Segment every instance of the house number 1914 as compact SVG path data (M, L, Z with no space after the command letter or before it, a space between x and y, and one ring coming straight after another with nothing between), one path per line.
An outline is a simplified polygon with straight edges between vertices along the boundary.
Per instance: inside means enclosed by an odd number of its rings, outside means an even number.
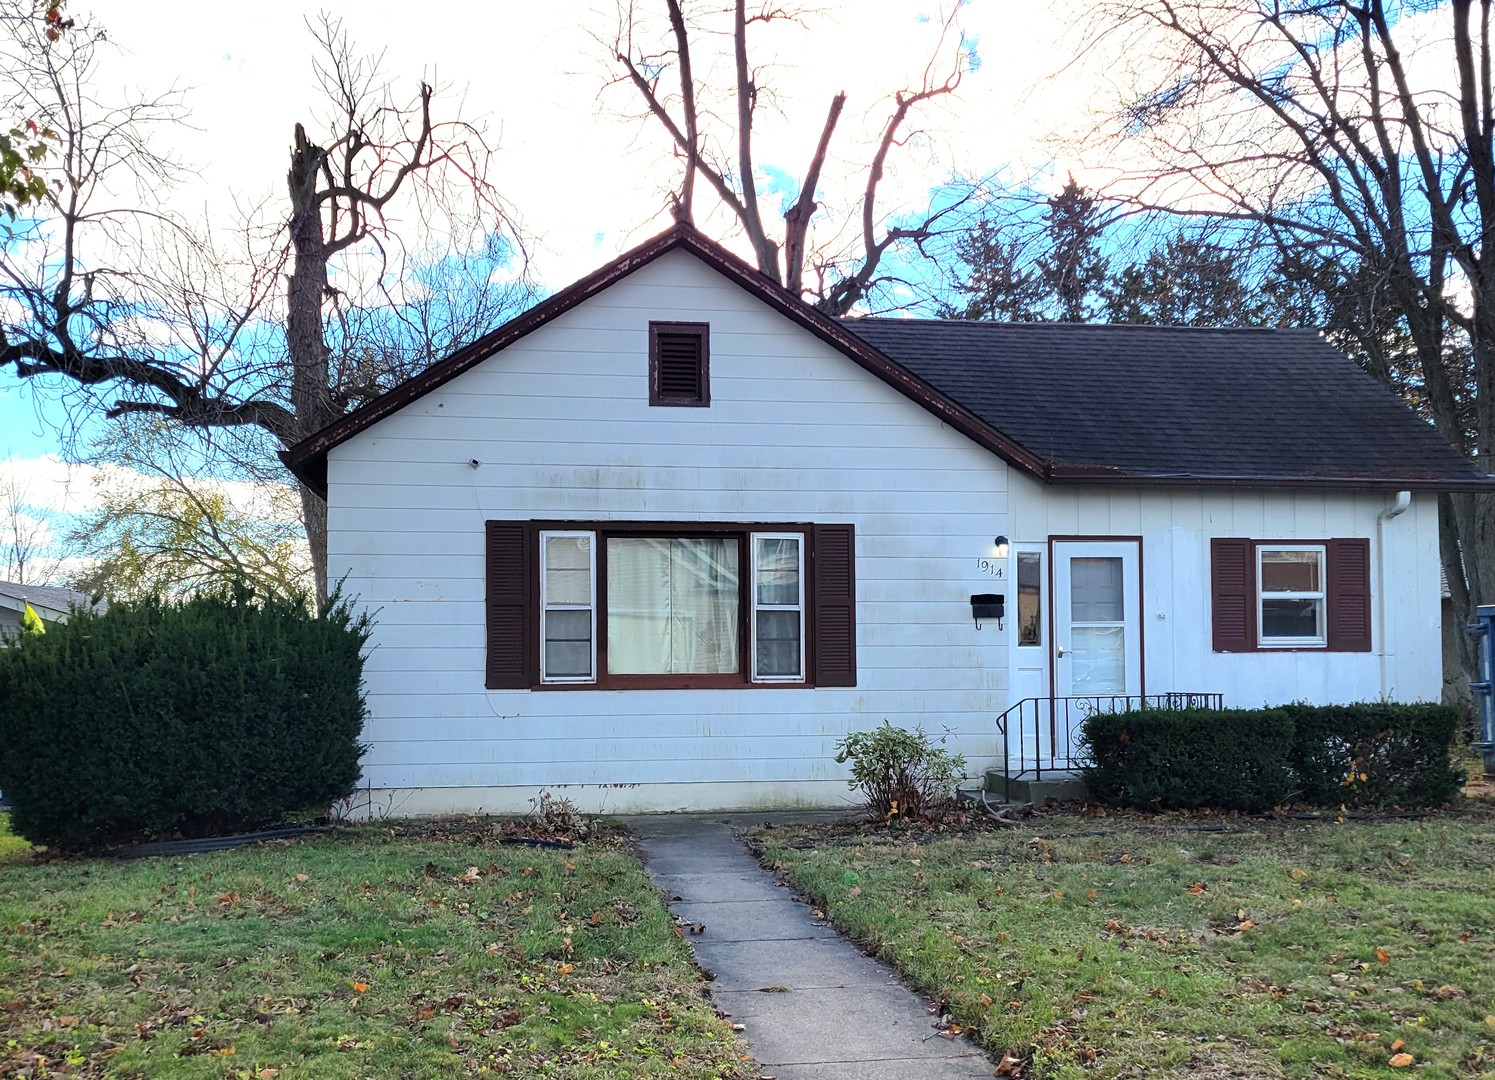
M978 572L989 577L1000 579L1005 577L1005 562L989 558L978 558Z

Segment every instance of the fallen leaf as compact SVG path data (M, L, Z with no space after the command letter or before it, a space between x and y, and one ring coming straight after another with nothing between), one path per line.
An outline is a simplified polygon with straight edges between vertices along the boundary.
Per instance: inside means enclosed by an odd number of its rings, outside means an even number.
M1390 1049L1392 1053L1396 1053L1400 1051L1404 1048L1405 1044L1404 1040L1400 1039L1397 1039L1391 1044Z
M476 866L469 866L463 874L457 876L456 880L461 883L468 884L474 884L481 880L481 874Z
M303 873L298 873L293 876L297 882L305 882L309 880L308 874ZM278 1070L263 1070L261 1075L267 1071L272 1072L278 1075Z
M369 985L364 982L353 982L352 987L356 993L364 993L369 989Z
M1197 896L1204 894L1207 890L1207 885L1203 882L1196 882L1188 886L1187 891L1191 894Z
M1388 1061L1389 1066L1395 1068L1408 1068L1412 1066L1415 1060L1413 1055L1404 1052L1393 1055Z
M570 963L562 963L556 968L559 975L568 975L574 971L574 965Z
M996 1076L1018 1077L1021 1073L1023 1063L1021 1058L1015 1056L1010 1052L1004 1052L1002 1057L997 1066L995 1072Z
M1377 948L1375 952L1376 958L1379 963L1384 964L1388 963L1390 956L1389 951L1384 948Z

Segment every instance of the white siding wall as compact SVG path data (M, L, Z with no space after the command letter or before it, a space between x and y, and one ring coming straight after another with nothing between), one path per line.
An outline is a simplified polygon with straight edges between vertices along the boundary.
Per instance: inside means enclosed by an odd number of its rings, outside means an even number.
M1170 489L1083 489L1044 486L1014 472L1010 485L1014 540L1041 540L1052 535L1140 535L1142 539L1142 613L1146 688L1149 693L1177 690L1225 693L1226 705L1246 707L1300 700L1321 703L1367 700L1437 701L1441 693L1441 604L1438 568L1438 521L1435 495L1418 494L1406 512L1378 526L1378 517L1394 501L1391 492L1339 493L1186 488ZM1224 654L1212 652L1209 549L1211 537L1311 540L1344 537L1370 538L1373 645L1371 653L1293 651Z
M850 797L833 746L848 730L892 723L954 733L952 744L985 762L992 756L992 720L1006 690L1005 634L972 624L968 596L992 587L976 566L998 533L1007 532L1007 466L686 254L657 261L331 452L330 574L376 613L375 645L366 668L370 708L364 778L380 802L405 812L521 809L542 786L563 792L590 810L840 803ZM491 692L484 690L483 521L543 518L852 522L857 528L858 686L846 689ZM711 406L707 409L649 407L646 328L651 320L710 322Z
M364 781L376 812L519 811L544 786L592 811L842 804L850 798L833 746L847 731L890 722L950 735L975 772L999 761L992 719L1007 705L1011 630L972 625L968 594L1014 589L979 572L997 533L1025 542L1059 534L1143 535L1146 688L1220 690L1240 706L1281 700L1436 699L1439 688L1436 512L1429 496L1377 533L1385 496L1045 488L1013 470L687 254L675 253L648 266L334 450L329 457L330 575L376 614L374 645L366 669L370 717ZM847 689L495 692L484 690L483 522L500 518L853 522L857 528L858 686ZM1371 536L1373 565L1383 555L1391 616L1373 654L1216 655L1210 650L1208 537ZM651 320L710 322L711 408L649 408L646 327Z

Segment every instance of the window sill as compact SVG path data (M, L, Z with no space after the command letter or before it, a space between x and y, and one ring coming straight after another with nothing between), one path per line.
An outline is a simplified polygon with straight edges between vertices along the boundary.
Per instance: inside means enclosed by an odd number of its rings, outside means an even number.
M656 677L645 680L610 680L595 682L544 682L533 685L531 689L538 691L580 691L629 692L663 690L735 690L814 689L814 684L807 681L746 682L725 680L708 676L678 678Z

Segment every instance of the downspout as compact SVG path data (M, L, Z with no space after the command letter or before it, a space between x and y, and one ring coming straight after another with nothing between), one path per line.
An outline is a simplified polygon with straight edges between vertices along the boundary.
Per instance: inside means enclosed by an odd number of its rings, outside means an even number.
M1375 602L1377 610L1376 622L1377 626L1376 636L1380 681L1380 696L1383 701L1391 698L1390 652L1388 648L1387 623L1388 602L1385 527L1387 522L1405 513L1411 505L1412 495L1411 490L1402 490L1397 492L1393 501L1377 516L1377 582Z

